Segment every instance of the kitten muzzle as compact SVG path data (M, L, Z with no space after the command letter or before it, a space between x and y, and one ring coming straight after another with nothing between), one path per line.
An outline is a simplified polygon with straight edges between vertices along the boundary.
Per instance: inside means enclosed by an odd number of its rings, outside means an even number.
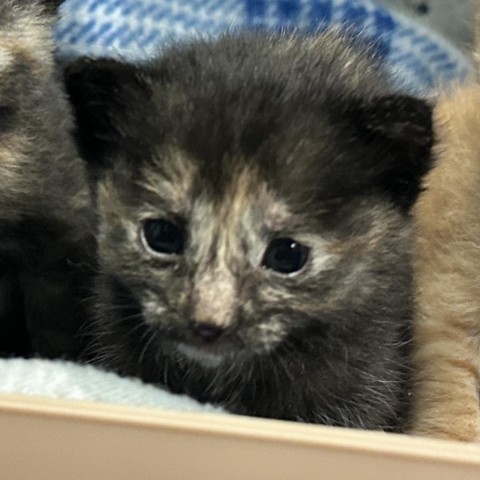
M231 353L231 349L227 354L227 349L224 347L217 348L215 344L195 345L181 342L177 346L176 351L188 359L208 368L215 368L221 365L228 357Z

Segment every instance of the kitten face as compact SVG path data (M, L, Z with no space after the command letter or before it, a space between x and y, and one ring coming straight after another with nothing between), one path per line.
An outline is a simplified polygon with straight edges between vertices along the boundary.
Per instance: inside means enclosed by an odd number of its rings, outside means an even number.
M141 68L107 61L81 62L67 71L67 87L76 109L80 147L98 175L98 236L101 273L97 281L99 314L95 327L96 359L126 374L139 375L147 381L160 382L200 399L221 403L234 412L366 428L393 428L399 421L407 364L405 344L411 308L408 208L415 197L419 178L428 166L430 113L422 102L390 94L382 78L361 54L356 55L344 38L330 33L313 40L258 35L234 36L173 49L158 60ZM114 89L116 97L107 103L102 84Z
M376 243L384 241L395 248L405 242L408 230L404 227L401 216L387 203L368 198L338 199L326 203L310 214L288 207L288 198L282 197L254 170L242 170L232 175L229 185L224 186L223 197L212 197L195 167L194 161L178 151L163 159L165 164L174 163L175 167L164 176L150 166L143 169L141 178L131 188L136 191L136 199L121 199L122 190L111 176L100 185L98 202L101 218L99 242L105 269L112 270L133 293L140 305L146 325L168 333L168 345L205 365L271 352L294 331L309 327L312 322L327 328L320 319L342 308L349 309L359 305L377 289L374 269L379 267L371 257L379 252ZM149 240L149 222L175 224L174 241L181 238L182 248L172 253L166 248L155 249L155 241ZM195 331L201 325L218 330L219 338L212 341ZM302 253L290 252L293 243L305 249L305 261L297 258ZM157 241L173 235L167 232L156 235ZM393 239L387 237L398 229Z

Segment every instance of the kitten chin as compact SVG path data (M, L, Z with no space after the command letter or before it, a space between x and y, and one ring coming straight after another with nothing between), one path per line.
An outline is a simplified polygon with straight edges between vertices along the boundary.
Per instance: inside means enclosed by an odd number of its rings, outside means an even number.
M65 83L77 117L77 141L96 181L100 273L97 279L97 318L91 328L95 340L89 351L94 360L126 375L134 375L243 414L362 428L401 429L408 401L410 320L412 313L409 211L419 191L420 180L430 166L431 108L422 100L395 93L370 52L352 43L336 30L310 37L256 32L226 34L217 39L174 45L157 58L138 65L106 59L81 59L66 68Z
M209 368L214 369L224 365L227 360L235 361L235 357L231 358L230 359L226 353L219 352L206 348L201 348L184 343L179 343L176 348L178 354L193 362L198 363L199 366L209 369Z
M77 153L72 135L73 121L59 73L54 63L53 15L57 2L26 2L14 0L2 0L0 6L0 353L10 355L28 355L34 353L50 356L78 354L81 349L76 333L87 314L84 299L90 292L87 284L91 281L90 267L94 244L90 198L84 164Z

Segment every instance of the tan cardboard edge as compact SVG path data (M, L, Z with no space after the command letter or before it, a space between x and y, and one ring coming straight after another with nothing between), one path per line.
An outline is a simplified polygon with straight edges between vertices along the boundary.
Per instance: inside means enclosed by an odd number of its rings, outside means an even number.
M339 449L390 457L408 457L423 461L436 461L446 464L460 463L465 466L478 467L480 476L480 445L429 439L379 432L364 431L304 424L282 421L212 413L199 413L181 412L131 406L123 406L81 401L64 400L23 395L0 394L0 414L17 414L67 419L71 421L122 425L148 429L159 429L212 436L223 436L237 439L284 443L333 449Z

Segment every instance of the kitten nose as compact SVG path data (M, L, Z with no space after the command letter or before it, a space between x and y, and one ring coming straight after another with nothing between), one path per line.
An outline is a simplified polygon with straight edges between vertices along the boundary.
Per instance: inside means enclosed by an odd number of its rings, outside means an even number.
M224 330L221 326L216 325L212 323L200 322L191 322L191 328L194 333L204 341L208 343L212 343L220 337Z

